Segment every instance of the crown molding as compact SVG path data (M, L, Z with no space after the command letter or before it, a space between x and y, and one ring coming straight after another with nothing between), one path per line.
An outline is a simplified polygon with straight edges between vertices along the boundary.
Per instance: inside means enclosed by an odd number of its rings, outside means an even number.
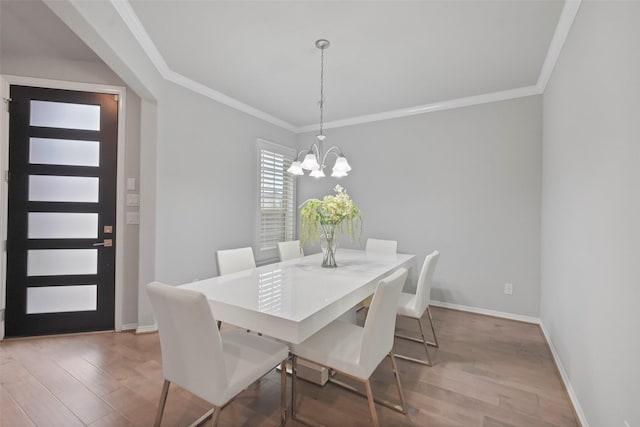
M111 3L124 22L162 77L166 80L240 111L292 132L297 131L295 126L287 122L202 84L174 71L170 68L150 37L146 30L138 18L135 12L127 0L111 0Z
M128 1L111 0L112 5L148 57L161 75L166 79L170 68L148 34Z
M567 37L582 0L565 0L564 6L538 78L536 85L523 87L478 95L366 115L328 122L324 124L324 128L336 128L446 110L542 94L546 87ZM249 105L174 71L170 68L141 23L132 7L127 0L109 0L113 6L162 77L166 80L240 111L295 133L303 133L312 131L318 128L319 124L296 126Z
M296 132L297 127L287 122L233 98L176 72L169 70L166 79L178 85L212 99L223 104L240 111L292 132Z
M563 47L576 15L580 6L582 0L566 0L562 11L546 56L538 78L537 85L541 94L543 93L551 76Z
M541 94L537 86L527 86L519 88L496 92L450 100L389 111L328 122L324 123L324 129L349 126L359 124L404 117L421 114L482 104ZM312 131L318 128L317 124L297 127L296 131L300 133Z

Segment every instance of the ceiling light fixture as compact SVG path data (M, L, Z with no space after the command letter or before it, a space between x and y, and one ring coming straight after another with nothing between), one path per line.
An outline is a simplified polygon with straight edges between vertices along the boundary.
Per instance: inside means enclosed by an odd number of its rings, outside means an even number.
M329 40L320 39L315 42L316 47L321 50L320 96L319 106L320 108L320 132L316 137L318 141L312 144L308 150L301 151L288 169L288 172L295 175L304 175L304 170L310 171L310 176L317 177L325 177L324 169L328 155L332 154L336 156L336 160L332 169L331 177L340 177L347 176L351 168L346 158L339 147L334 146L325 151L323 145L326 138L323 132L324 110L324 50L328 48L330 44ZM304 160L300 161L301 157Z

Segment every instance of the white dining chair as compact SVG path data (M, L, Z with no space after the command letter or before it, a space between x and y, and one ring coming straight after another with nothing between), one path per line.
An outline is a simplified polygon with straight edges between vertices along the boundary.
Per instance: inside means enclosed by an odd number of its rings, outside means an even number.
M230 274L241 271L256 268L255 258L251 247L245 247L236 249L220 250L216 251L216 263L217 261L219 275L223 275ZM221 321L217 321L218 328L221 328Z
M296 241L278 242L278 249L279 253L280 261L287 261L292 259L296 259L304 256L303 248L300 245L300 240L294 240Z
M198 424L212 416L213 427L217 425L220 411L242 391L288 358L288 347L284 344L239 330L220 333L217 327L207 299L202 293L190 290L180 289L157 282L145 285L155 314L160 338L164 382L154 426L160 426L170 385L174 383L215 406L193 424ZM286 422L286 371L281 372L281 426Z
M393 240L385 240L372 238L368 238L365 247L365 252L375 254L375 253L382 254L393 254L397 253L397 241ZM356 310L359 311L370 306L372 298L371 295L364 300L358 305Z
M336 320L300 344L291 344L292 364L292 418L298 418L304 423L310 422L296 415L295 409L296 393L297 361L300 359L332 369L336 372L363 383L374 427L380 426L374 402L375 401L405 414L404 396L392 348L398 299L407 277L407 269L401 268L379 282L364 327L347 322ZM369 379L372 374L386 356L390 358L400 399L400 406L385 401L374 400ZM352 387L333 379L330 381L357 393L363 395Z
M242 248L223 250L218 250L216 253L216 260L217 262L219 275L224 275L234 273L240 271L256 268L256 264L252 247L244 247Z
M397 240L385 240L372 238L368 238L365 247L365 252L370 253L397 253Z
M418 322L421 338L410 337L404 335L396 334L396 337L420 343L424 345L426 356L426 360L419 359L399 354L395 357L429 366L433 365L432 364L428 346L439 347L433 322L429 306L431 288L433 276L439 257L439 251L435 250L426 257L419 277L416 289L416 294L411 294L402 292L399 298L397 315L400 316L414 319ZM426 340L421 319L426 313L430 324L434 340L430 342Z

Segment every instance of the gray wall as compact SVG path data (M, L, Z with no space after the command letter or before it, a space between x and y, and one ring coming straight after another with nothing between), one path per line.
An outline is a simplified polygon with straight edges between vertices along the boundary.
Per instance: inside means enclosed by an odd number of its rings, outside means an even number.
M340 146L349 158L354 171L346 178L317 180L306 176L298 179L298 201L330 194L335 183L343 184L363 212L362 246L368 237L397 239L399 252L417 253L419 266L427 254L437 248L442 254L436 271L432 299L452 303L535 317L539 315L541 164L541 96L530 97L391 120L327 130L327 144ZM312 142L314 133L299 136L299 149L305 148ZM506 281L514 284L513 296L504 295L503 288Z
M166 81L158 98L158 125L156 209L156 279L175 285L217 275L215 260L215 250L254 245L256 240L256 218L258 190L257 137L295 148L295 134L238 111Z
M104 63L63 59L54 57L12 56L0 54L0 73L5 74L67 81L124 86L123 82ZM121 225L125 228L124 245L124 252L123 321L124 325L136 324L138 317L138 225ZM139 185L140 98L128 88L126 96L125 139L126 139L125 168L126 177L134 177ZM122 188L120 192L125 192L127 188ZM126 208L130 211L138 208Z
M571 385L590 426L624 427L625 419L631 427L640 426L640 349L638 303L640 299L640 209L640 2L583 2L577 15L544 96L543 189L541 319L559 355Z

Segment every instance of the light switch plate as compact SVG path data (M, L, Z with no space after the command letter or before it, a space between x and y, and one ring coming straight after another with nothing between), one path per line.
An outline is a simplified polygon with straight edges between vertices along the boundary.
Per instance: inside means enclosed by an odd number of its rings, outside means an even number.
M139 206L140 202L140 198L139 194L127 194L126 199L126 205L129 206L136 207L134 206Z
M139 213L137 212L127 212L126 215L126 223L130 225L135 225L139 224Z

